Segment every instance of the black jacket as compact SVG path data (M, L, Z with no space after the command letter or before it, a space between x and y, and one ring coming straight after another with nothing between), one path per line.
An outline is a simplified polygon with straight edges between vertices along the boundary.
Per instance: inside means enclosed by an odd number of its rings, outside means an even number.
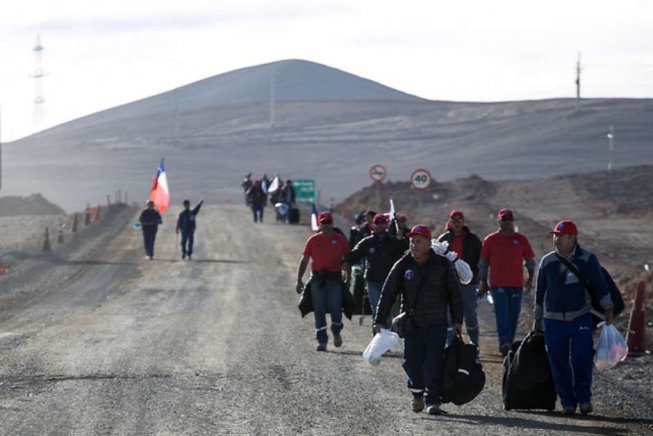
M397 295L402 295L401 306L401 312L411 312L414 321L418 326L447 325L447 308L449 308L453 322L462 323L463 317L462 301L457 277L449 261L445 257L439 256L429 249L429 257L425 265L419 265L409 252L394 264L382 289L380 300L376 312L374 323L383 324L388 317ZM415 307L414 311L410 310Z
M365 258L365 273L364 277L368 280L380 282L384 282L391 268L404 252L402 242L392 237L386 232L382 234L375 233L359 241L353 249L346 255L345 260L351 265L358 263L361 259Z
M155 209L145 209L140 213L139 221L141 225L142 231L152 231L156 232L158 225L162 224L162 219L160 213Z
M183 210L179 215L177 223L177 229L184 233L189 233L194 231L196 227L196 222L195 218L199 212L202 205L204 201L200 201L193 209Z
M476 235L471 232L467 226L463 226L463 231L464 235L463 242L463 253L456 253L471 267L473 274L473 278L469 285L478 284L478 265L480 258L482 243L480 239ZM446 241L450 244L453 237L453 230L450 229L438 237L438 241L442 242Z

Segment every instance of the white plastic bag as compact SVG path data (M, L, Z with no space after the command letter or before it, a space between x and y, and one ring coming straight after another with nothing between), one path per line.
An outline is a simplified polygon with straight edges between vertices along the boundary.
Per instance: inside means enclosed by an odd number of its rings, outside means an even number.
M461 259L455 251L449 251L449 243L446 241L440 242L435 239L432 239L432 249L435 253L448 259L454 267L457 275L461 284L467 285L473 280L473 273L469 265L465 261Z
M614 325L610 324L601 323L601 331L594 359L594 363L597 370L605 370L613 368L616 364L625 359L628 353L628 348L626 342L623 337Z
M401 344L401 340L397 334L386 329L381 329L381 331L374 336L364 351L362 357L365 362L373 366L378 366L381 360L381 356L387 351Z

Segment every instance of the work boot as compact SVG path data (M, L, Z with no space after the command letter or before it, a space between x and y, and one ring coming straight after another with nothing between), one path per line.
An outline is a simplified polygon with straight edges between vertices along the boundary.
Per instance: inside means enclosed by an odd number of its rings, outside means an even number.
M589 403L583 403L579 404L579 408L581 413L584 414L588 414L593 412L593 406L591 402L587 402Z
M412 410L417 413L421 412L424 408L424 401L423 397L419 396L421 397L414 396L412 400Z
M435 404L433 405L429 405L427 408L427 413L430 415L441 415L443 412L443 410L441 409L439 404Z
M563 415L568 416L575 415L576 411L576 407L574 406L563 406L562 413Z
M334 334L333 342L335 347L339 348L342 344L343 343L342 338L340 334Z
M325 352L327 351L327 347L326 344L318 344L316 351L321 352Z
M500 348L500 352L504 358L507 354L508 354L511 348L511 345L507 343L503 343L505 344L501 344Z

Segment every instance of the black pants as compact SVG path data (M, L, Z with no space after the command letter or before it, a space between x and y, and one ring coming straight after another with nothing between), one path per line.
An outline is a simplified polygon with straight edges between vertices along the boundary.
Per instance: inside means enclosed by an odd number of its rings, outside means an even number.
M157 230L156 226L155 228L143 228L143 238L145 251L147 256L154 257L154 246Z
M183 256L191 256L193 251L194 235L194 231L181 232L181 247Z

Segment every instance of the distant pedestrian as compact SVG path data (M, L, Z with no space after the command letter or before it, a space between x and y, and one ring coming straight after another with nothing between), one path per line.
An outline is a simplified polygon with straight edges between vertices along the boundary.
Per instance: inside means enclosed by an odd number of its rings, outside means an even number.
M604 312L606 324L611 324L613 320L613 304L599 262L594 254L578 245L577 237L578 231L576 226L571 220L563 220L552 229L554 250L543 257L539 266L534 307L534 329L536 333L544 332L547 352L555 385L565 415L573 415L578 404L581 413L587 414L592 412L591 391L594 352L593 347L592 328L591 301L598 301ZM578 275L567 266L577 269ZM589 289L584 286L584 281L589 284Z
M293 180L288 179L283 187L281 191L280 202L287 206L285 209L288 211L283 216L283 221L288 223L290 214L293 208L296 207L296 195L292 181Z
M467 333L471 342L478 345L479 341L479 325L476 310L476 301L478 290L478 265L480 258L482 244L480 240L465 224L463 212L459 210L451 210L449 216L446 232L439 236L438 241L443 242L448 242L448 249L457 253L459 257L469 265L473 273L472 281L468 284L459 284L462 299L465 325Z
M258 180L256 180L251 187L247 192L246 196L249 204L252 211L253 217L254 222L263 222L263 216L264 208L266 204L267 197L261 186L261 182Z
M302 279L310 260L311 266L311 277L304 292L310 292L315 320L315 331L318 344L317 351L327 351L328 336L327 331L326 313L329 312L331 316L331 330L335 347L340 347L342 343L341 331L343 327L342 318L342 274L344 256L350 251L346 238L340 233L333 231L333 215L329 212L321 212L317 218L321 230L307 239L298 268L296 288L299 293L305 288ZM349 279L350 270L344 264L347 286Z
M248 199L247 197L247 193L252 186L253 184L253 180L252 182L251 177L252 173L251 172L245 175L242 184L241 182L241 186L243 189L243 194L245 195L245 199L246 205L250 206L249 205Z
M512 210L504 208L498 211L499 230L486 236L483 242L479 264L480 292L483 297L490 288L494 302L494 306L500 353L505 356L509 351L515 335L521 309L522 293L525 287L526 293L531 290L534 272L534 253L527 238L514 230L514 215ZM524 265L528 272L528 277L524 283L523 272ZM488 286L488 268L489 270L489 280L490 286Z
M185 259L191 260L193 251L194 238L194 234L196 227L196 217L203 203L202 199L191 211L189 200L184 200L183 204L184 210L179 215L176 228L176 232L177 234L181 233L181 240L182 260Z
M162 224L162 219L160 214L154 207L154 201L148 200L146 204L146 208L142 211L139 218L139 222L141 226L143 236L144 246L146 254L146 259L152 260L154 256L154 245L158 226Z
M412 326L404 336L404 360L403 367L408 377L407 385L413 396L412 407L413 412L421 412L426 405L428 414L437 415L442 413L440 406L440 376L442 360L442 352L445 346L447 330L447 312L451 314L455 331L459 335L462 329L463 311L457 276L449 261L431 250L431 233L425 225L415 225L409 233L410 243L409 252L394 264L384 284L374 321L374 331L378 333L384 325L397 296L401 295L401 309L412 318Z

